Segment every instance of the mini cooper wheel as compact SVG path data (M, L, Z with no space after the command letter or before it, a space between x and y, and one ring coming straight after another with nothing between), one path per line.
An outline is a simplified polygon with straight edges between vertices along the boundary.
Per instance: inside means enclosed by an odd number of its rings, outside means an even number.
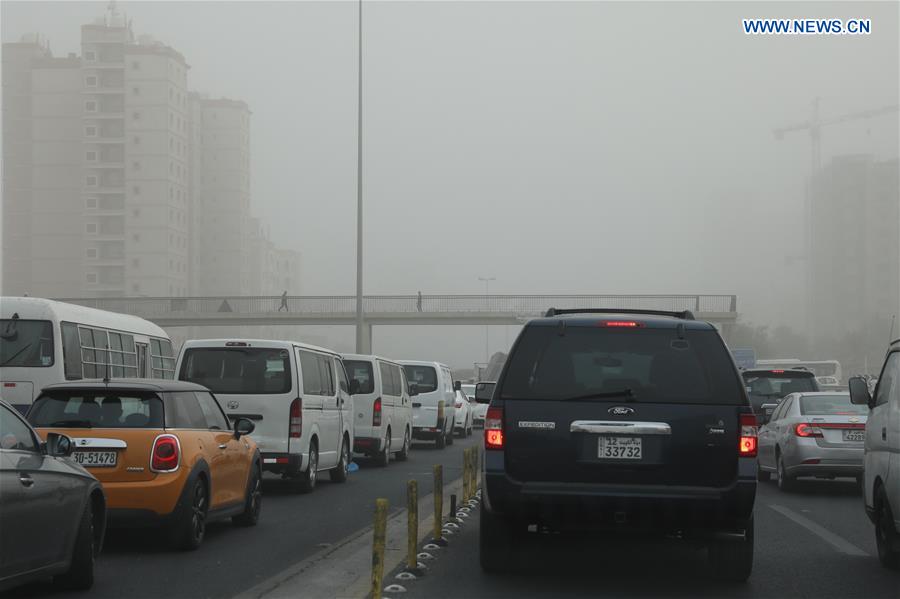
M232 518L232 522L239 526L253 526L258 523L261 507L262 493L261 484L262 486L261 474L258 465L254 465L248 487L244 511L240 514Z
M176 546L180 549L190 551L195 550L200 547L205 536L209 502L207 487L203 479L198 477L194 482L188 496L188 500L181 518L174 531Z

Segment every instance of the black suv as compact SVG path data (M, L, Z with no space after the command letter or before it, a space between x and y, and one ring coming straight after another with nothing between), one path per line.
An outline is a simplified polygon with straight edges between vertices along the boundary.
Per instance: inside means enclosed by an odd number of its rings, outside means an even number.
M545 317L530 321L518 336L491 397L476 395L477 400L490 403L485 422L485 449L480 536L480 562L486 572L504 571L513 566L513 551L530 531L648 532L694 539L708 544L712 573L725 580L745 581L751 573L753 558L753 508L756 490L757 425L738 371L721 337L711 324L694 320L689 312L669 312L550 309Z
M813 372L803 369L746 369L741 371L742 377L754 411L758 414L763 414L763 404L776 404L789 394L807 392L816 392L820 390Z

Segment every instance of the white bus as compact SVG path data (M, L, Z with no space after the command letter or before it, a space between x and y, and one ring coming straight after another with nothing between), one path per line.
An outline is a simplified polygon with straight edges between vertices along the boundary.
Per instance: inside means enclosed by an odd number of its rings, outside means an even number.
M142 318L39 298L17 297L1 297L0 304L0 396L24 413L44 386L54 383L85 378L174 378L175 357L171 341L163 329Z
M836 360L811 360L789 359L769 359L767 360L757 360L757 368L778 369L804 368L810 371L817 377L834 377L839 385L842 383L842 373L841 364Z

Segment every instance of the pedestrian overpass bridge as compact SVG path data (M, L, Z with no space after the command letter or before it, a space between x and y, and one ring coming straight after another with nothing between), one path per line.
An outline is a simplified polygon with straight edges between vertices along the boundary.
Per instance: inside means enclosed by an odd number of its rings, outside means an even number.
M737 299L735 295L422 295L363 296L363 351L371 352L373 325L520 325L554 307L561 308L599 308L648 309L674 311L691 310L698 320L705 320L725 328L737 320ZM282 296L157 297L109 298L60 298L60 301L143 317L162 327L308 325L356 325L356 296L288 296L283 307Z

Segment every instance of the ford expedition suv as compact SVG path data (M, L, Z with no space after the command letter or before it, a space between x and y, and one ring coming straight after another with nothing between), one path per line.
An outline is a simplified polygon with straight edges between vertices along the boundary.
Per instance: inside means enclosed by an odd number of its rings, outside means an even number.
M753 511L756 489L757 424L738 370L720 336L711 324L694 320L689 312L668 312L550 309L545 317L529 321L517 339L492 394L475 394L478 402L490 402L485 421L485 449L480 536L480 562L486 572L509 570L526 535L544 532L588 531L595 534L622 532L654 533L695 540L708 546L712 574L726 580L745 581L752 571L754 539Z

